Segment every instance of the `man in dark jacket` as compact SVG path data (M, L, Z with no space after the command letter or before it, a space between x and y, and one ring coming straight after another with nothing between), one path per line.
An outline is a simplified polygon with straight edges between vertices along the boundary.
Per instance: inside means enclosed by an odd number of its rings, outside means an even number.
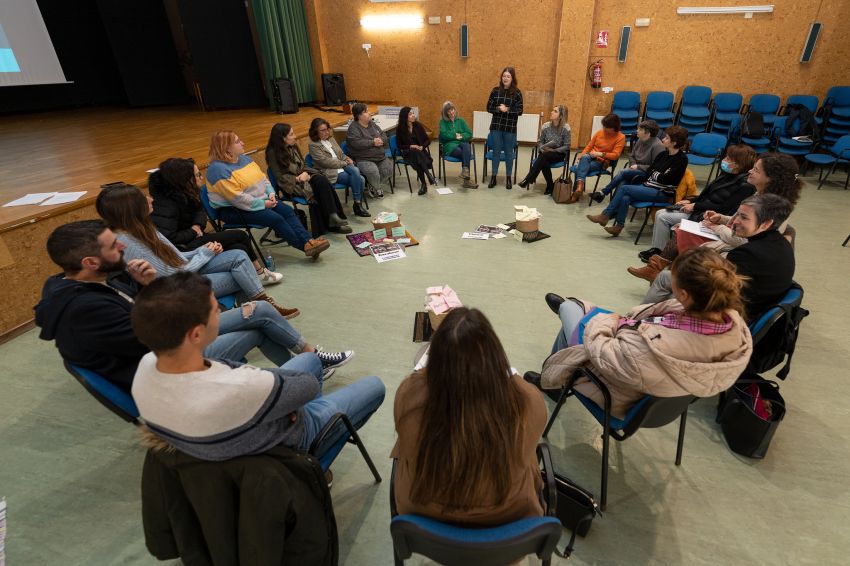
M747 277L743 292L746 314L749 321L757 320L758 316L778 302L790 288L795 270L795 260L792 246L777 229L790 215L793 207L787 199L773 194L758 194L745 199L740 205L731 225L736 236L747 238L748 242L728 252L727 259L736 266L739 274ZM672 295L671 272L665 269L655 278L643 302L654 303L669 299Z
M155 269L142 259L124 262L122 251L124 246L101 220L90 220L66 224L56 229L48 239L47 248L51 258L65 273L50 277L44 285L41 300L35 308L36 323L41 329L40 338L55 341L60 354L69 362L100 374L129 393L139 360L150 350L137 340L131 325L131 314L134 298L141 288L157 278ZM207 353L210 357L239 360L257 346L275 365L282 365L291 358L291 353L316 351L275 309L258 302L222 313L219 337L209 347ZM349 360L353 352L334 353L318 352L326 377L336 368Z

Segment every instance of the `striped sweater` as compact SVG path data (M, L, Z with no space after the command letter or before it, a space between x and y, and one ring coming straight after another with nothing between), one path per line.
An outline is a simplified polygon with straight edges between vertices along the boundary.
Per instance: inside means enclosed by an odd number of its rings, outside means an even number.
M281 444L298 449L304 437L303 406L320 394L320 384L314 376L281 369L263 369L224 360L208 360L209 367L204 371L181 374L165 374L156 369L156 356L151 351L141 359L133 381L132 394L142 417L153 432L183 452L200 459L216 461L262 452Z
M141 259L146 260L156 271L158 277L168 276L181 271L191 271L196 272L203 268L215 255L213 251L203 246L189 251L180 251L161 233L157 232L158 238L165 244L173 249L186 263L182 266L176 267L167 264L154 253L152 249L139 240L125 232L118 232L117 237L126 247L123 252L124 260Z
M247 211L259 211L264 210L265 206L264 202L274 190L267 177L256 163L243 153L235 163L231 163L215 160L211 162L207 169L206 174L210 203L215 208L219 208L232 206Z

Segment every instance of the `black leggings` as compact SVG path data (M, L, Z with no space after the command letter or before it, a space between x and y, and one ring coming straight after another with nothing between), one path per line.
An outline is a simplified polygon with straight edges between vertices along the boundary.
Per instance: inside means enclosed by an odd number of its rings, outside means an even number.
M412 167L416 171L418 179L422 182L426 182L426 172L433 168L433 160L428 152L415 149L410 149L403 153L403 157L406 163Z
M320 233L324 233L330 225L329 218L330 214L337 213L340 217L344 217L341 203L335 189L324 175L320 174L315 174L311 176L309 183L313 193L313 198L316 204L317 210L321 224L320 229Z
M183 249L187 251L196 249L209 242L219 242L225 251L237 249L244 251L252 262L258 259L256 253L251 244L249 236L244 230L234 229L230 229L219 232L206 233L184 245Z
M566 160L565 154L558 152L548 151L539 153L537 158L532 164L529 172L526 178L531 182L535 182L538 175L542 172L547 184L548 189L553 187L553 179L550 164L556 163Z

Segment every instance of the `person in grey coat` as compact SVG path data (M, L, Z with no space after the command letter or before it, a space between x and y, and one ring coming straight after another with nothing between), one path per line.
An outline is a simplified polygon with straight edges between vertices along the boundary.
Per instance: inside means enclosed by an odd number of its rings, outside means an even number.
M358 168L366 179L369 186L370 195L379 198L383 197L383 187L388 186L393 170L392 160L386 156L386 151L389 147L388 138L378 125L372 122L372 115L364 103L355 103L352 107L352 114L354 119L348 127L346 143L349 155L353 158Z

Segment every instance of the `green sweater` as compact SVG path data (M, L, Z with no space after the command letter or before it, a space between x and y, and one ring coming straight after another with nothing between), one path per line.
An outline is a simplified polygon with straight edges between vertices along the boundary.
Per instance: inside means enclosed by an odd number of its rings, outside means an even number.
M440 120L440 125L439 140L443 145L443 151L444 155L448 156L460 145L461 141L468 142L472 137L472 132L463 118L456 117L454 121ZM461 134L461 140L456 139L456 134Z

